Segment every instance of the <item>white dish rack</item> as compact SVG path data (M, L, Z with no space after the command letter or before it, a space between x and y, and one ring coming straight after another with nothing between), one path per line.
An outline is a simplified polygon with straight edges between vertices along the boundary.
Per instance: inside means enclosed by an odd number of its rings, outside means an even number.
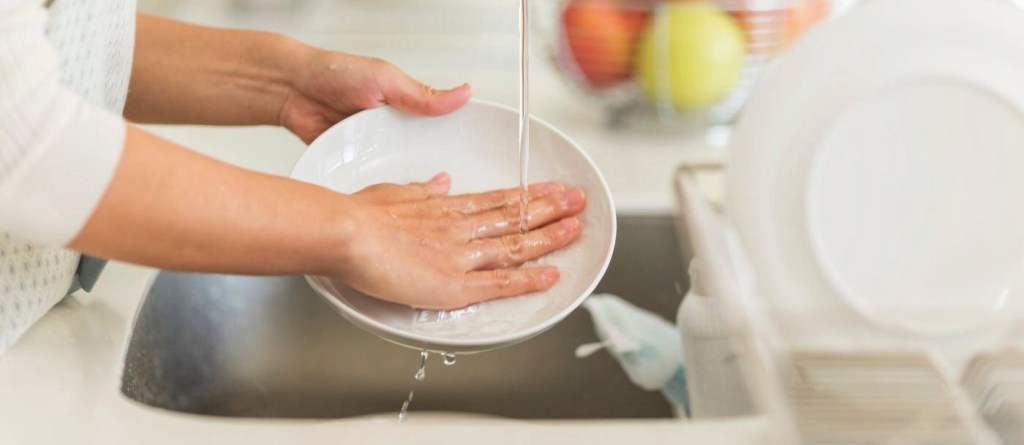
M755 270L748 264L738 237L720 206L701 185L722 177L725 168L718 164L685 164L678 169L675 186L678 204L677 222L683 251L690 251L701 266L695 273L701 292L716 302L706 316L718 318L717 322L731 324L728 344L749 393L752 407L735 406L733 415L748 415L749 411L768 417L777 428L773 444L861 444L882 443L919 444L1024 444L1024 352L1020 348L1024 335L998 337L978 335L965 339L954 336L903 341L900 335L881 328L876 338L835 343L789 338L779 326L784 323L758 294ZM691 392L716 385L704 376L690 374ZM688 369L705 358L688 356ZM719 410L715 416L730 415Z

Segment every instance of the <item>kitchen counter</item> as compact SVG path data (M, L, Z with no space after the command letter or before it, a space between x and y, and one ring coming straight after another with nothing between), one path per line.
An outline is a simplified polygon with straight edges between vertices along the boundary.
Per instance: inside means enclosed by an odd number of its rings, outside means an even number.
M679 420L611 421L521 421L452 414L414 412L407 424L397 425L393 416L331 420L291 420L235 419L189 415L148 407L128 399L120 391L122 364L133 320L142 298L157 271L116 262L109 265L93 293L77 293L53 309L0 359L0 444L70 443L77 444L245 443L252 444L299 443L336 443L347 439L377 443L517 443L686 443L763 444L768 424L759 418L690 423ZM593 104L572 93L543 63L538 63L533 86L534 113L567 133L587 151L607 177L619 211L626 214L665 214L673 211L670 182L676 165L684 161L720 161L723 150L707 146L703 135L653 134L608 130L601 125L602 115L593 111ZM269 128L156 127L150 130L196 150L234 164L269 173L286 175L303 150L302 142L281 129ZM478 97L514 105L515 91L507 77L468 74ZM416 76L440 85L455 84L465 80L425 70L417 74L416 63L404 63ZM323 46L350 49L335 36L317 35L306 39Z

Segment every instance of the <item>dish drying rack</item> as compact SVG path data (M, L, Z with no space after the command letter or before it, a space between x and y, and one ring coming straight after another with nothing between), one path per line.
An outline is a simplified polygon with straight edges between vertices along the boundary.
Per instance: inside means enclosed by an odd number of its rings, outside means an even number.
M679 167L674 181L678 210L676 220L682 250L701 265L690 270L695 282L701 283L698 292L713 300L715 308L708 315L730 324L728 345L749 396L751 407L735 406L732 415L755 413L767 417L775 428L771 443L788 444L1024 444L1024 351L1016 345L986 339L968 346L954 338L938 338L916 344L867 341L834 347L804 346L809 343L786 338L779 327L781 321L758 295L754 269L747 261L737 236L717 199L707 194L709 181L724 177L724 165L712 163L686 163ZM716 386L694 374L689 376L692 398L695 388ZM688 368L702 358L688 355ZM718 410L715 416L729 415Z

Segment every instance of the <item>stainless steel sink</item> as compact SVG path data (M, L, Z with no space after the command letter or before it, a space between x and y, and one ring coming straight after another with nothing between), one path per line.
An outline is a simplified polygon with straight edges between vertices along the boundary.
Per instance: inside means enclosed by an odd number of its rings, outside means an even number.
M597 340L588 311L579 309L549 331L522 344L495 351L459 357L455 366L444 366L438 357L431 357L423 383L412 379L419 364L419 352L390 344L349 324L311 290L302 277L250 277L162 272L146 297L132 332L123 375L122 390L128 397L147 405L187 413L238 417L335 418L397 412L411 388L417 391L410 410L462 412L526 419L655 418L672 417L672 410L659 393L645 391L633 385L612 357L604 351L582 360L573 356L576 346ZM622 217L619 223L619 239L611 265L597 291L618 294L671 320L688 285L671 218L663 217Z

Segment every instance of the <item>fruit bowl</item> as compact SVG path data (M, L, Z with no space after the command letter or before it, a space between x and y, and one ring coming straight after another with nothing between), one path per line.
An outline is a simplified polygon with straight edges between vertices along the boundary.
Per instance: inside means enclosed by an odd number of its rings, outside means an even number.
M731 123L740 111L750 89L775 56L811 26L827 18L834 11L830 0L551 0L541 12L545 16L540 22L548 39L549 50L560 73L578 90L602 103L612 126L645 122L674 127L704 127Z

